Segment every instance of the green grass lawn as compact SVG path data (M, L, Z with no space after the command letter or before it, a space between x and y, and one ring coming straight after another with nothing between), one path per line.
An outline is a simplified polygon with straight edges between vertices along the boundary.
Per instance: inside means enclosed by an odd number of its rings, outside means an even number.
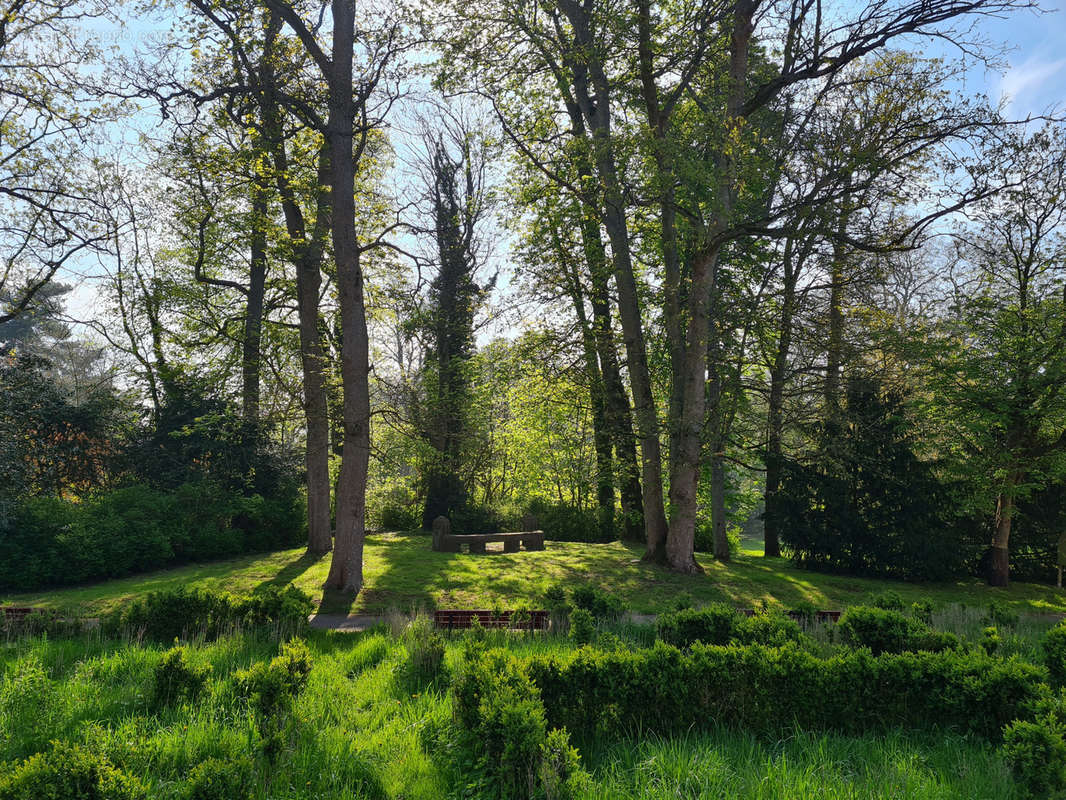
M321 587L328 570L329 556L314 558L297 549L161 571L85 586L0 597L0 602L74 610L90 614L103 614L148 591L198 586L246 594L259 585L293 583L314 595L324 613L380 613L392 608L485 608L535 604L550 583L591 583L622 598L633 612L654 614L670 608L679 595L688 594L695 603L722 600L744 608L760 602L788 608L805 601L822 608L837 609L868 600L872 594L894 589L908 603L915 600L985 606L993 599L1027 613L1066 613L1066 593L1046 585L1015 583L1008 589L992 588L973 578L944 583L916 584L830 575L797 569L784 559L766 559L755 548L759 542L744 542L740 556L728 565L717 562L707 555L698 556L706 571L703 576L682 576L640 562L642 548L621 543L599 544L547 542L544 552L476 555L432 552L428 535L381 534L369 536L365 553L365 588L354 602L347 596L322 596Z

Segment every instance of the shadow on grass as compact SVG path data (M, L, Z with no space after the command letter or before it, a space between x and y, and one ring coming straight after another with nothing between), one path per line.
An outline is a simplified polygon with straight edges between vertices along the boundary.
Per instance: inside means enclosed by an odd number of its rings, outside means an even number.
M260 583L256 588L271 586L285 587L288 583L292 583L325 556L305 552L297 558L285 564L273 577Z

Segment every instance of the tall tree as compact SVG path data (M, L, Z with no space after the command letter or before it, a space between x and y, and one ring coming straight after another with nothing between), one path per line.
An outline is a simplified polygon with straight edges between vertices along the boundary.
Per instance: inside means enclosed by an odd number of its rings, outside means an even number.
M933 330L933 379L942 418L952 438L961 444L965 470L985 487L994 510L989 577L990 584L1003 587L1009 584L1010 538L1018 503L1066 468L1066 132L1054 125L1028 137L1016 133L1004 150L988 155L989 164L1008 189L971 211L975 223L958 234L958 256L974 287L957 299L957 311Z

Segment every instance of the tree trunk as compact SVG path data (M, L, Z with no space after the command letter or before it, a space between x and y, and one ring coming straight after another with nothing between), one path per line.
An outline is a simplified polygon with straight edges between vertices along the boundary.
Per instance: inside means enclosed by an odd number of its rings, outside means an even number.
M583 240L590 277L589 298L593 314L592 328L602 379L606 418L618 471L618 482L622 519L622 538L628 541L643 541L644 535L643 501L631 410L625 387L621 378L611 317L606 253L598 222L584 209L581 223Z
M839 210L838 229L839 236L834 239L831 267L831 281L829 311L829 329L824 392L826 420L836 420L840 415L840 375L843 362L844 334L843 296L846 277L846 246L840 238L846 233L849 215L845 199L845 205ZM850 180L846 180L845 187L850 186Z
M1004 587L1009 586L1009 540L1014 512L1014 485L1013 480L1010 485L1006 486L998 496L995 523L995 530L992 545L988 581L991 586Z
M719 238L729 226L735 195L734 159L728 150L720 155L718 195L719 210L715 222L704 234L706 244L692 265L687 306L687 331L683 366L677 373L683 379L682 404L677 437L677 458L671 457L670 508L671 514L667 547L667 561L672 570L684 573L702 572L693 552L697 506L699 460L706 406L707 338L710 332L710 308L722 244ZM746 0L735 5L730 51L729 88L725 113L726 131L734 131L742 124L739 116L744 94L755 3Z
M242 349L242 417L246 444L255 449L257 445L259 428L260 404L261 348L267 266L266 222L268 211L268 202L266 188L257 177L253 191L252 208L252 231L250 253L250 268Z
M313 231L308 234L305 218L289 178L289 164L275 92L272 52L268 49L261 71L262 91L260 97L262 118L272 152L276 180L295 268L301 363L303 378L303 405L306 429L305 462L307 478L308 526L308 553L320 555L332 549L331 490L329 475L329 421L326 388L326 358L320 332L319 299L321 284L321 267L329 217L329 194L325 187L331 177L327 142L321 146L318 161L318 187ZM277 34L279 23L275 14L271 14L267 32L269 49Z
M661 448L659 438L659 423L653 394L637 284L632 259L623 193L617 172L611 137L611 92L603 63L597 60L597 46L592 37L588 6L569 0L560 0L559 6L573 28L575 51L572 56L581 68L574 73L574 89L583 114L592 132L596 168L604 193L603 222L610 242L617 288L619 312L625 343L642 459L642 491L647 549L645 560L664 560L667 528L662 485ZM593 88L591 92L587 80L590 75Z
M614 521L615 499L611 433L608 422L605 386L597 352L596 338L586 312L584 294L577 269L570 265L568 279L568 286L581 334L582 349L589 386L592 416L594 446L596 455L598 524L601 538L609 540L614 538ZM553 236L558 254L563 263L569 265L570 260L556 231Z
M725 463L724 459L725 433L728 425L724 417L721 362L722 358L718 327L711 324L708 339L708 353L709 373L707 386L708 418L707 426L710 431L711 443L711 512L713 547L713 555L718 561L729 562L730 556L726 520L725 495ZM712 296L717 315L717 291L713 288Z
M778 344L771 367L768 405L766 475L764 507L767 512L764 516L764 557L780 557L780 533L777 520L772 511L776 506L777 494L780 489L783 452L782 442L784 422L784 387L793 331L796 286L798 271L793 261L793 238L788 238L785 243L783 258L783 280L781 313L778 335Z
M343 388L343 450L336 502L336 542L326 587L357 594L363 586L363 548L365 536L365 494L369 461L369 348L359 244L355 224L355 170L353 140L355 120L353 93L354 0L332 0L333 29L332 68L329 83L329 119L327 126L330 149L331 180L332 236L339 294L341 329L341 381Z

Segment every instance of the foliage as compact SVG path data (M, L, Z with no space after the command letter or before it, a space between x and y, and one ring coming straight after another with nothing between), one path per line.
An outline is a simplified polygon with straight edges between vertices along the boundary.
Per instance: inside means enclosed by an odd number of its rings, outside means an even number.
M214 638L230 628L242 625L274 627L281 635L302 630L313 607L310 596L289 583L285 588L269 585L257 588L251 596L239 597L204 589L179 587L173 590L150 592L141 600L134 601L111 615L107 622L109 628L123 630L158 641L170 641L195 635Z
M1062 724L1053 714L1033 721L1017 720L1005 728L1003 749L1005 757L1016 777L1030 796L1036 798L1061 797L1066 788L1066 741Z
M719 603L700 609L681 609L660 615L657 621L657 632L660 639L677 647L686 648L697 642L708 644L723 645L731 643L750 644L756 643L771 646L779 646L789 642L798 642L801 638L801 632L798 624L781 613L759 613L749 617L744 616L728 605Z
M22 756L44 749L50 739L56 735L64 706L64 699L36 655L27 655L8 667L0 684L0 755L7 757Z
M590 584L575 586L571 591L571 603L577 609L582 609L587 611L597 620L606 622L619 620L625 610L624 602L617 596L606 592Z
M493 650L478 658L466 658L454 682L454 711L456 724L465 749L475 757L475 780L468 783L468 790L475 790L478 796L520 800L535 798L567 800L581 777L577 753L571 749L566 731L553 730L549 733L538 691L516 659L503 651Z
M225 494L216 483L184 484L172 492L136 485L91 495L77 502L53 497L26 498L16 505L12 527L0 530L0 588L24 590L118 577L187 560L202 560L295 544L303 538L302 507L280 499Z
M875 607L853 606L845 611L836 625L835 634L839 641L852 647L867 647L876 656L885 653L895 653L923 651L939 652L959 646L959 639L952 634L933 630L927 624L909 618L899 611Z
M587 609L578 607L571 612L569 618L569 636L577 645L585 645L594 641L597 629L595 619Z
M1047 632L1042 642L1042 646L1044 657L1044 662L1048 669L1053 687L1066 687L1066 624L1060 623L1059 625Z
M111 765L107 759L76 746L58 742L48 752L37 754L17 764L5 775L0 775L0 800L142 800L147 797L146 791L139 781Z
M197 765L190 771L183 800L248 800L251 796L250 785L251 770L250 764L245 761L225 761L215 758L210 758Z
M687 654L661 642L649 649L599 652L586 647L566 656L530 656L524 667L541 692L549 724L566 727L582 737L615 735L634 730L663 735L721 724L776 734L797 726L805 730L856 733L900 727L921 730L933 727L977 734L995 741L1006 723L1025 716L1025 710L1046 691L1044 669L1015 660L992 659L983 653L954 651L875 655L850 649L823 660L793 646L770 648L760 645L709 646L696 643Z
M276 761L285 746L285 736L292 722L292 714L296 699L306 686L312 667L311 653L303 641L295 639L282 645L280 653L269 662L260 661L248 669L236 673L233 680L236 693L246 701L252 710L261 739L260 745L269 760Z
M398 674L402 682L409 687L421 688L438 678L441 674L444 663L445 647L443 636L435 629L432 620L427 616L419 615L408 624L403 634L403 642L406 654L406 659L399 669Z
M903 398L897 393L885 393L875 384L854 379L849 385L842 422L828 422L819 432L814 458L808 462L791 461L784 465L782 487L766 514L782 533L783 541L797 563L810 568L910 579L941 579L962 573L965 550L960 546L962 535L956 520L947 513L952 505L946 489L935 477L931 465L921 462L913 452L913 432L903 415Z
M186 649L182 647L174 647L166 652L154 670L152 704L155 708L162 708L178 702L192 702L196 700L206 685L210 672L210 667L206 665L194 665L189 663Z

